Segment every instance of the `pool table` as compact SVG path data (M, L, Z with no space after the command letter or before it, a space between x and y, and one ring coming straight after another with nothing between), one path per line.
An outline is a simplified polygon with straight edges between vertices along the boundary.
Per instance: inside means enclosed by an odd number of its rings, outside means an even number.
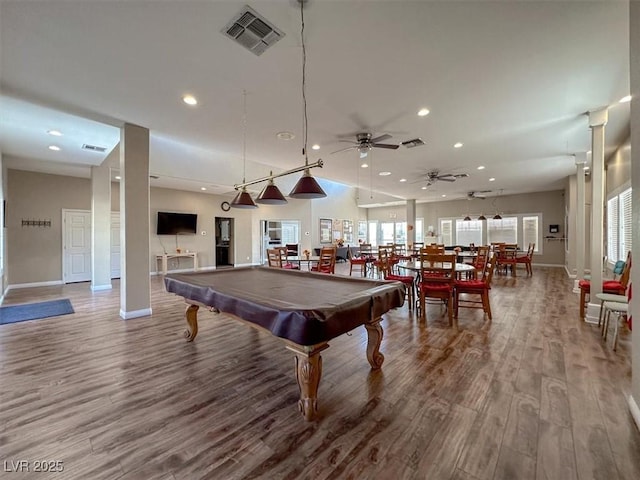
M372 369L379 369L385 358L379 350L383 334L380 317L389 310L403 305L405 294L404 285L398 282L381 281L267 267L242 267L214 271L166 275L164 279L166 290L183 297L188 305L185 315L188 326L185 335L188 341L193 341L198 333L197 314L200 305L216 312L228 313L250 324L283 339L287 349L295 354L296 377L300 390L299 408L306 420L312 420L317 412L317 393L322 367L320 352L329 347L328 341L363 324L368 334L367 357Z

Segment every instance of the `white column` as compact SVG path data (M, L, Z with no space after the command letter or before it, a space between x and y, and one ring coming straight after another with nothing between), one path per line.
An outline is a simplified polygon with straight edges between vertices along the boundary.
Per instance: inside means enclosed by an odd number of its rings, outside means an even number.
M415 199L410 199L406 201L406 210L407 232L407 241L408 245L412 245L415 241L416 212L416 203Z
M590 323L597 323L600 310L600 304L595 295L602 292L603 248L604 207L604 142L605 126L608 120L608 111L606 107L589 113L589 124L592 131L592 164L591 168L592 202L591 243L591 253L590 257L591 273L590 299L586 313L586 321Z
M125 319L151 315L150 300L149 208L149 129L129 124L125 124L121 131L120 154L120 215L121 229L120 233L121 243L121 305L120 316Z
M575 240L574 244L576 263L576 277L573 292L578 293L580 292L578 284L580 280L584 278L585 260L585 180L586 152L575 153L576 175L576 197Z
M632 1L630 5L630 43L629 47L630 57L630 92L632 96L631 107L631 159L632 195L632 213L633 225L640 225L640 2ZM632 379L631 392L629 399L630 410L637 425L640 429L640 292L640 269L637 264L640 259L640 228L633 228L632 253L636 265L631 269L631 282L635 288L630 307L633 315L633 323L634 327L632 331L631 362Z
M91 167L92 201L92 282L91 287L92 291L101 290L107 290L112 288L111 277L111 167L119 157L119 145L117 145L99 166Z

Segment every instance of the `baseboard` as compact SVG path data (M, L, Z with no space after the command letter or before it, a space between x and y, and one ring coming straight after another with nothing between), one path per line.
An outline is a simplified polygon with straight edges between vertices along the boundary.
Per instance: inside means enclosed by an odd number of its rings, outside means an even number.
M577 278L577 275L574 273L573 273L570 271L569 270L565 264L564 268L568 278L573 279Z
M532 263L532 266L535 267L545 267L562 268L566 268L565 265L561 264L554 264L536 263Z
M49 286L62 285L64 281L60 280L54 281L37 282L29 283L7 285L7 291L14 289L31 288L36 287Z
M136 318L147 316L151 316L152 314L152 309L150 308L146 308L148 309L143 309L139 310L126 312L121 309L120 312L120 317L126 320Z
M640 430L640 409L638 405L632 395L629 395L628 403L629 405L630 411L635 422L637 428Z
M93 291L99 291L110 290L113 288L111 284L107 284L103 285L95 285L97 286L91 285L90 289Z

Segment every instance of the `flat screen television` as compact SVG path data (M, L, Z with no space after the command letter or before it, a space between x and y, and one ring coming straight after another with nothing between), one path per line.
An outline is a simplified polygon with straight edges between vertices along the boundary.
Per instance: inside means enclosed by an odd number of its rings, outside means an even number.
M164 212L157 212L157 235L180 235L197 234L197 214Z

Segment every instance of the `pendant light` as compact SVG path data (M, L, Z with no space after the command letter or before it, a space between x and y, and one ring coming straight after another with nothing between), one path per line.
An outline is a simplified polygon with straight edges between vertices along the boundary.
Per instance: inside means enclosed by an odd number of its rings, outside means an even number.
M486 218L482 213L478 218L479 221L483 221L487 219Z
M234 208L247 209L253 209L258 207L254 202L246 188L244 185L229 205ZM243 91L243 183L246 183L246 132L247 128L246 113L246 91Z
M282 205L288 203L285 197L274 183L273 177L271 177L266 185L256 199L255 202L260 204L275 205ZM273 172L270 172L270 176L272 176Z
M500 190L498 194L498 196L493 199L492 204L493 205L495 210L496 210L496 214L493 216L493 220L502 220L502 218L500 214L498 212L496 204L497 199L500 195L502 192L502 190Z
M301 199L313 199L326 197L327 195L315 179L311 176L309 168L306 168L302 176L288 195L292 198ZM302 153L305 158L305 166L308 165L307 148L307 120L306 83L306 50L304 40L304 4L305 0L298 0L300 4L301 22L302 67L302 88L303 110L303 146Z

